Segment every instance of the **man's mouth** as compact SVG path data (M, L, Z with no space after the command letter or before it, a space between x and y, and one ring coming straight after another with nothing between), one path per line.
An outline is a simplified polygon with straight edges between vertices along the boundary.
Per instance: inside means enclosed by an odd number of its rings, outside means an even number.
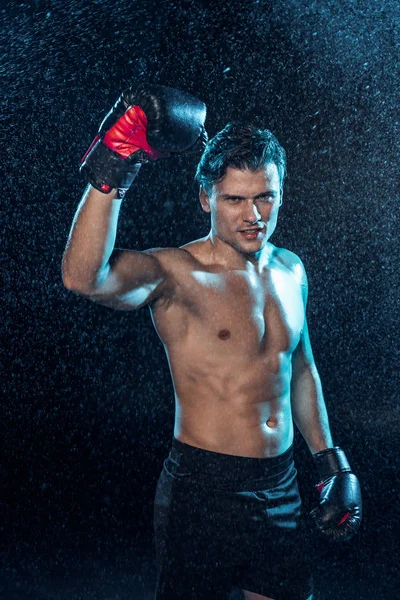
M263 232L264 228L248 228L250 229L240 230L240 232L246 239L253 240L257 238L259 233Z

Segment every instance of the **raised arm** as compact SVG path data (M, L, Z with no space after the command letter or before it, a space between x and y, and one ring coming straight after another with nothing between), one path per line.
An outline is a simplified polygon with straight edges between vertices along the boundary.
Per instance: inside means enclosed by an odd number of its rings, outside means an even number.
M173 280L162 266L154 253L114 249L120 207L122 200L116 198L116 190L112 190L109 194L104 194L89 185L82 198L75 215L62 262L63 283L69 289L87 296L93 300L114 308L128 310L138 308L165 294L172 293L173 287Z
M151 84L141 84L135 92L131 88L123 93L101 124L99 132L83 159L81 170L90 183L83 196L75 215L62 262L63 281L66 287L112 307L126 309L138 308L164 294L171 292L173 279L157 258L157 252L149 251L114 250L121 199L132 184L142 164L178 153L189 153L201 151L207 140L204 124L206 108L202 102L190 95L175 89Z

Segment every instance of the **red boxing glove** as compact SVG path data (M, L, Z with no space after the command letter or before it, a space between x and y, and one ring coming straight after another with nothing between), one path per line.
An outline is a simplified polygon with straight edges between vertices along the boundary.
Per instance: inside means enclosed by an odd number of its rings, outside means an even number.
M148 156L148 160L154 160L163 156L163 154L150 147L146 138L146 132L148 121L146 116L142 109L138 106L131 106L123 115L107 132L102 141L104 145L125 159L131 157L131 155L139 150L144 150ZM83 163L87 156L96 143L101 139L98 134L82 159Z
M202 102L186 93L168 87L148 84L143 84L134 92L130 89L124 92L102 122L98 133L82 160L81 171L95 188L105 193L109 192L114 188L119 188L120 198L130 186L138 171L140 163L146 162L169 156L174 152L194 152L204 149L207 139L204 124L206 108Z

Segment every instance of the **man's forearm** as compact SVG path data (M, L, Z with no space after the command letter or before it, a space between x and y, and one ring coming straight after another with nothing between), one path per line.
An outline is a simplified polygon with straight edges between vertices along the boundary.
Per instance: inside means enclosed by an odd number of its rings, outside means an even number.
M333 446L328 417L319 375L315 365L304 370L302 374L297 376L291 387L291 397L292 413L294 421L307 444L312 454Z
M98 275L107 264L114 247L116 236L119 213L122 200L116 198L116 190L112 190L109 194L103 194L89 185L84 193L75 215L63 257L62 268L64 284L68 287L79 290L89 289L95 286Z

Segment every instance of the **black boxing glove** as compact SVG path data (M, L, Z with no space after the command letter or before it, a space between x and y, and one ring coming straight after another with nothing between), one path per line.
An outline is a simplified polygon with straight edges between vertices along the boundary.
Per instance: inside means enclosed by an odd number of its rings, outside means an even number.
M189 153L202 151L207 141L207 134L204 128L206 113L206 104L189 94L169 87L152 84L142 84L134 91L130 88L124 91L102 122L97 135L82 160L80 170L93 187L104 193L108 193L114 188L118 188L121 197L130 186L135 178L141 163L151 161L177 153Z
M320 482L315 486L320 494L319 506L311 511L310 516L319 532L327 539L339 541L349 540L359 529L362 516L362 502L360 486L356 475L352 472L344 451L338 447L333 447L314 454L313 457Z

